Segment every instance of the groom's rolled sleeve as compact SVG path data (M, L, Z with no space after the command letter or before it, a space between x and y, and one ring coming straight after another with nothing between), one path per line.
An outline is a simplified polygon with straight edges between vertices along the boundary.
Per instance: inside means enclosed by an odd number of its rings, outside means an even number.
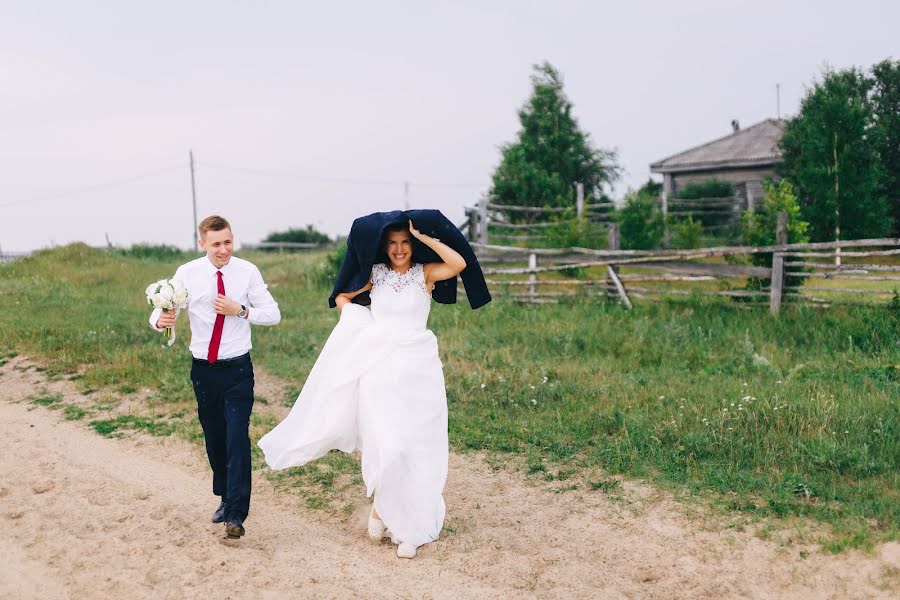
M281 318L279 306L269 291L258 269L254 269L251 274L248 294L248 298L251 308L249 311L248 319L251 324L257 325L270 326L278 324Z

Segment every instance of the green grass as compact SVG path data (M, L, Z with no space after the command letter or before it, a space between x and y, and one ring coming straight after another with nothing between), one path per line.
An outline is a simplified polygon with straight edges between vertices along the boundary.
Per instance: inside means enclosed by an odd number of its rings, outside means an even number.
M584 483L577 476L599 467L611 474L645 478L660 486L710 500L725 509L778 520L808 517L829 525L825 548L834 551L900 538L900 315L884 306L821 310L787 306L779 319L762 310L741 310L725 301L694 300L636 306L634 311L590 301L532 307L497 301L476 312L464 305L434 305L430 325L438 337L447 382L451 444L457 451L484 450L493 463L506 456L522 465L525 476L554 481L561 493L578 484L583 494L617 491L616 479ZM0 302L12 310L0 311L0 357L17 351L42 361L49 375L83 374L74 383L85 389L150 389L154 411L169 414L190 407L194 401L187 377L189 330L180 320L175 348L163 349L161 336L148 327L143 291L149 282L172 275L179 260L134 258L70 245L0 267ZM254 328L254 362L290 382L303 382L338 315L326 308L327 293L311 274L324 262L324 254L258 254L245 256L258 264L282 308L283 320L276 328ZM334 490L359 483L357 463L337 453L311 466L270 476L301 491L309 503L329 505ZM134 418L91 422L96 430L110 436L124 429L142 429L158 435L189 426ZM252 425L256 437L275 423L262 419ZM200 441L198 427L181 433Z
M56 409L62 407L62 396L59 394L43 394L43 395L31 397L29 400L31 404Z
M74 405L67 405L64 409L63 415L66 420L79 420L85 417L87 413L84 409L78 406Z
M90 421L89 425L99 434L108 437L112 437L120 435L123 430L129 430L140 431L155 436L167 436L172 434L174 430L174 424L158 419L127 414L113 418Z

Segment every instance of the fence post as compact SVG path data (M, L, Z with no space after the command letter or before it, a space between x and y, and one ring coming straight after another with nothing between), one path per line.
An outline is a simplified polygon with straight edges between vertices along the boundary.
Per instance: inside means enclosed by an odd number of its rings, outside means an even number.
M784 266L784 255L779 252L774 252L772 258L772 263L770 285L770 313L774 315L779 314L783 296L785 279ZM780 211L777 215L776 245L783 245L788 243L788 236L787 227L788 215Z
M607 231L608 239L608 250L620 250L621 246L619 225L616 223L610 223ZM618 291L614 282L608 275L606 281L606 295L607 301L615 301L618 297ZM619 273L619 267L610 265L610 267L614 273Z
M788 220L788 215L784 212L780 212L777 214L776 237L776 245L783 245L788 243L788 232L787 228Z
M529 274L528 278L529 286L529 301L532 305L536 303L537 283L537 276L536 272L537 262L537 255L534 253L529 253L528 264Z
M486 197L482 197L478 204L478 220L477 239L480 244L488 244L488 221L487 204L488 202Z
M584 184L579 182L575 184L576 188L576 213L578 218L581 219L584 215L585 210L584 189Z
M474 208L467 208L466 211L468 218L468 237L470 241L478 241L478 211Z
M660 197L660 207L664 226L662 244L665 249L669 244L670 235L668 227L668 201L669 195L673 193L673 177L671 173L665 173L664 175L663 188Z

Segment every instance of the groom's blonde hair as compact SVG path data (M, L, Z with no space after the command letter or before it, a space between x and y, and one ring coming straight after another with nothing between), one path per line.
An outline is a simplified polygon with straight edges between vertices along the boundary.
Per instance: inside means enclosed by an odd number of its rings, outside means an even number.
M218 231L226 229L232 230L231 229L230 223L223 217L216 215L212 215L202 220L199 225L198 228L200 236L205 239L205 234L209 231Z

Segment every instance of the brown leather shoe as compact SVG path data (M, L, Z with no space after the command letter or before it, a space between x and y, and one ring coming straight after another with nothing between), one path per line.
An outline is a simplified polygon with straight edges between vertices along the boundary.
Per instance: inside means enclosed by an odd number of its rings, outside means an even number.
M245 530L241 520L236 518L232 518L227 521L225 527L226 534L228 538L239 538L245 534Z

